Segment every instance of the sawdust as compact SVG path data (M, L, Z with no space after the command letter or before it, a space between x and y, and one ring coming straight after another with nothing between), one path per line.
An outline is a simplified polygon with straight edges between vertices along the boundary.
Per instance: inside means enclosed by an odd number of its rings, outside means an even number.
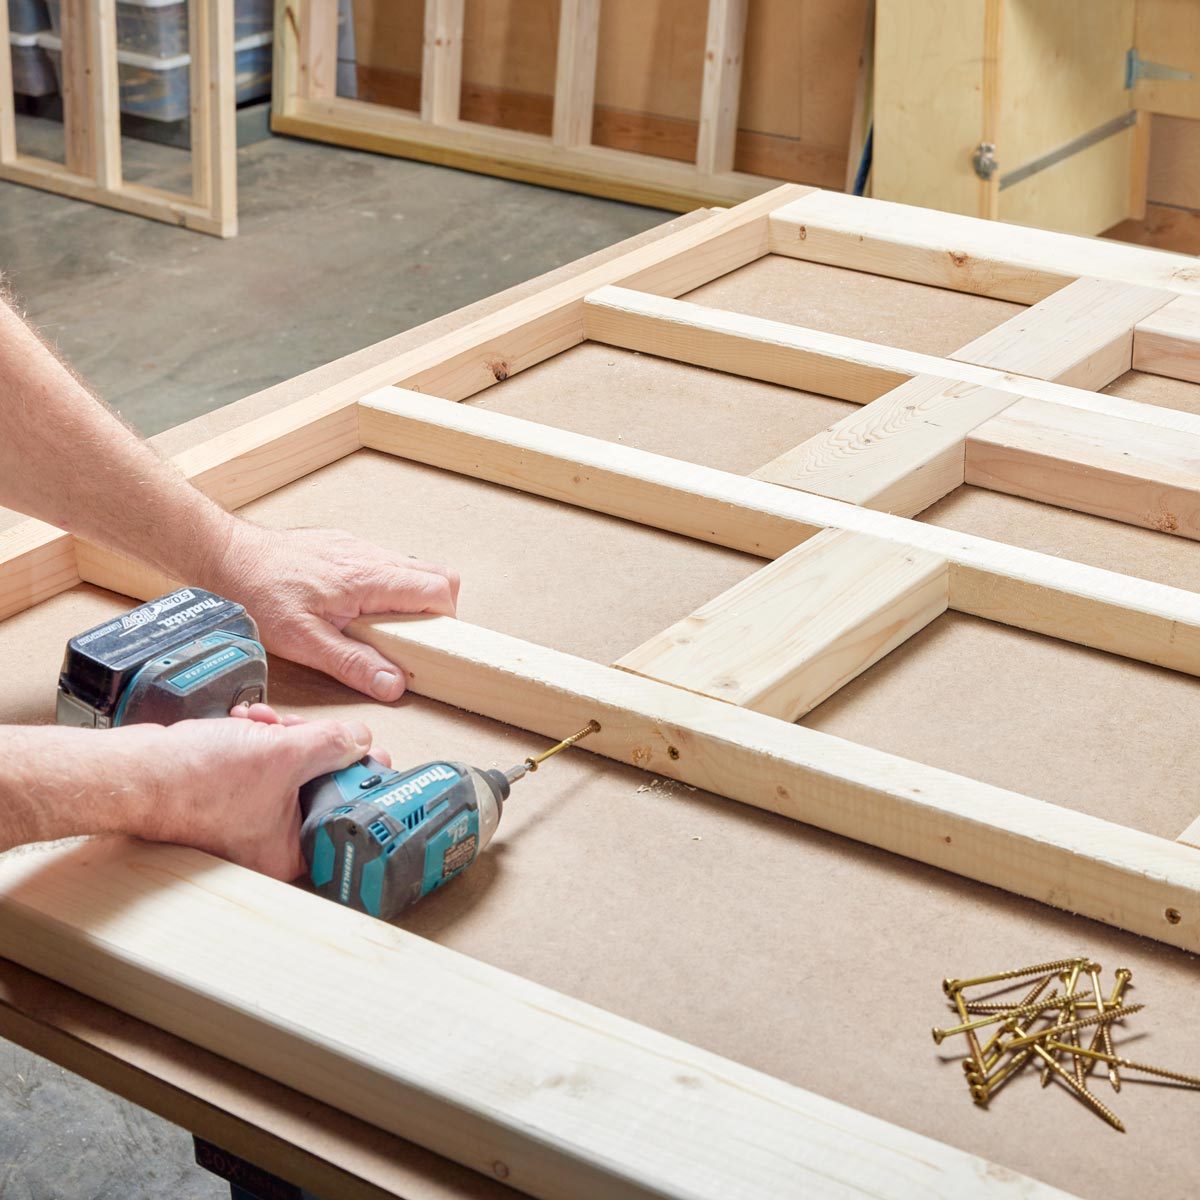
M638 794L648 793L671 793L681 791L696 792L698 788L675 780L663 777L655 777L647 782L639 785L636 790Z

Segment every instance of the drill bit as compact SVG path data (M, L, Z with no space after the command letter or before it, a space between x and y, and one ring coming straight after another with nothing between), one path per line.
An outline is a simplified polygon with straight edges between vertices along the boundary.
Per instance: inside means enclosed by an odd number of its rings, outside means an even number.
M507 770L505 774L510 784L522 778L528 773L534 773L544 761L581 741L585 737L600 731L601 727L597 721L591 719L587 726L539 754L528 758L522 763Z

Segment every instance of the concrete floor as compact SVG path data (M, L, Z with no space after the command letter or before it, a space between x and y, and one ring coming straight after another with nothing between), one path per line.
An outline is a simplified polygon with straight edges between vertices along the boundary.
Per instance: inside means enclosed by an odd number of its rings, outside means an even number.
M145 435L155 433L665 221L661 212L418 164L274 137L239 151L240 237L226 242L0 182L0 267L28 313L99 392ZM193 1165L189 1134L10 1044L0 1041L0 1196L5 1200L206 1200L229 1195L227 1186ZM165 147L125 142L131 173L156 183L179 185L184 156ZM52 145L56 131L45 122L24 122L22 145Z

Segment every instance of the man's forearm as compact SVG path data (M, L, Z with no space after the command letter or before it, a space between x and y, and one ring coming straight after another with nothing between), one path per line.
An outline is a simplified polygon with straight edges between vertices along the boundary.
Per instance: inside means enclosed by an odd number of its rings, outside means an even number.
M146 729L99 731L53 727L0 727L0 851L27 843L88 834L120 832L139 833L148 828L156 804L148 751L152 734Z
M8 304L0 297L0 504L39 518L82 537L144 561L175 576L204 581L228 541L233 520L123 425L42 343Z

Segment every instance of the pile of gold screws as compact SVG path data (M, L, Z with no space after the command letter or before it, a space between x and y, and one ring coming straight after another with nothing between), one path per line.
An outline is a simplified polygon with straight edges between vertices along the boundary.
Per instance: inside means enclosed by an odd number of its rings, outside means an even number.
M1087 1087L1088 1080L1099 1064L1104 1064L1112 1091L1121 1091L1121 1070L1151 1075L1183 1086L1200 1088L1200 1078L1130 1060L1115 1053L1111 1027L1145 1007L1141 1004L1125 1005L1123 997L1132 980L1132 972L1122 967L1115 972L1115 983L1106 998L1100 983L1101 966L1086 957L1074 957L970 979L945 979L942 989L962 1023L950 1028L933 1028L932 1037L939 1046L947 1036L964 1034L969 1052L962 1064L974 1103L985 1108L996 1093L1027 1066L1040 1067L1042 1088L1056 1079L1116 1130L1124 1132L1122 1121ZM983 997L972 999L965 994L968 988L1002 985ZM1021 987L1028 988L1020 999L1002 998L1004 992ZM1084 1046L1080 1034L1091 1031L1090 1045ZM981 1043L978 1031L988 1029L989 1039Z

